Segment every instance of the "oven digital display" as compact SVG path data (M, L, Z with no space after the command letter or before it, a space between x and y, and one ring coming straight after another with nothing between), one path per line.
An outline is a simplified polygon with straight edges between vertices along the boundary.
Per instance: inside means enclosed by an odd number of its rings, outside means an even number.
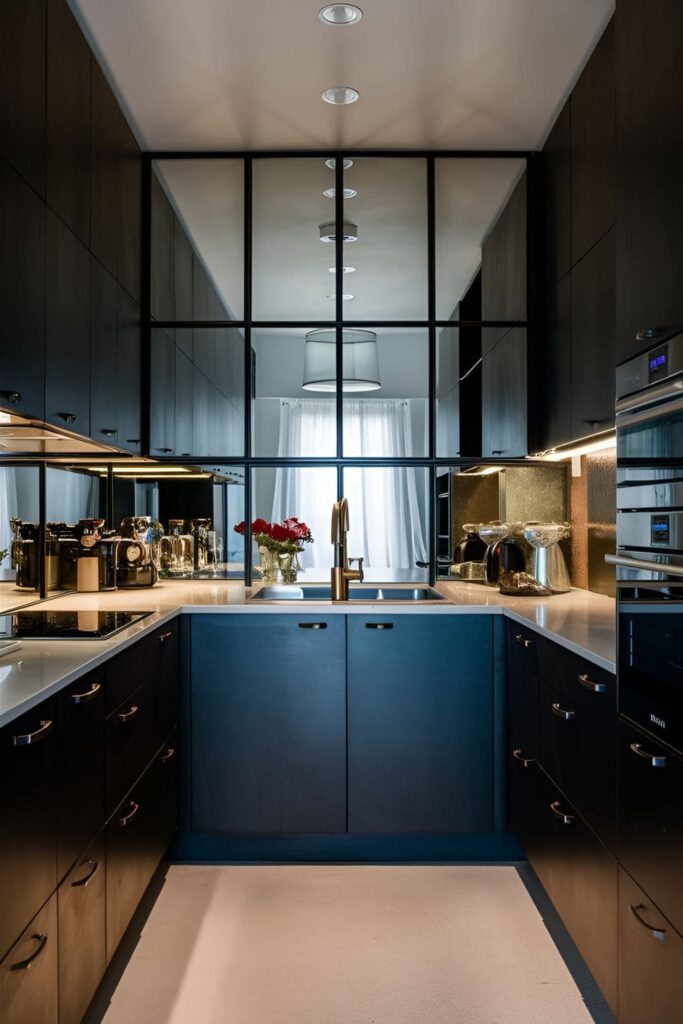
M661 545L669 545L670 541L670 519L669 515L656 514L651 516L651 543Z
M668 345L664 345L659 348L650 352L648 359L649 382L656 381L668 375Z

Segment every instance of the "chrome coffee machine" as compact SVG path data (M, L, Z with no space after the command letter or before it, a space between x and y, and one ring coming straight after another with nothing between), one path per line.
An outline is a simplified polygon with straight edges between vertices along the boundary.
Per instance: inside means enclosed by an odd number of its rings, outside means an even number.
M157 581L160 552L160 540L162 532L159 524L149 516L134 516L124 518L121 523L119 535L117 567L116 574L117 586L121 588L141 588L154 586Z

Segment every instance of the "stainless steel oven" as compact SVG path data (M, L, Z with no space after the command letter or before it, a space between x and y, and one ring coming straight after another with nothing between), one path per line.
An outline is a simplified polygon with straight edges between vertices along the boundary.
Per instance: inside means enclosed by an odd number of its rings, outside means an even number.
M638 725L683 752L683 334L677 334L617 369L617 554L606 558L617 565L619 711Z

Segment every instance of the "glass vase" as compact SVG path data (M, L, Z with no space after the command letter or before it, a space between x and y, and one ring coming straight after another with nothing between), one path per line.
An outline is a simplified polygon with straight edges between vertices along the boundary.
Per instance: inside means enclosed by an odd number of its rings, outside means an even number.
M259 546L260 561L259 568L263 584L274 584L281 581L281 574L278 553L271 551L264 546Z
M300 567L298 561L296 553L288 552L283 552L278 555L280 569L283 583L288 584L293 584L297 582L297 575Z

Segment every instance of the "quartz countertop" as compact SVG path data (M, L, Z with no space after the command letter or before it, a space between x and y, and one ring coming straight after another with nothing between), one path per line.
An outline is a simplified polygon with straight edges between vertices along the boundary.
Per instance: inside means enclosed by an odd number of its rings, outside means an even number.
M0 657L0 726L5 725L78 678L96 668L153 629L179 615L197 613L299 614L324 607L326 614L367 614L370 608L377 610L377 604L317 602L248 603L249 592L240 581L165 581L149 589L63 595L33 606L48 610L122 610L151 612L148 616L107 640L23 640L21 649ZM386 604L392 615L413 614L493 614L506 616L538 632L610 672L615 672L616 620L614 599L580 590L545 598L504 596L496 590L478 584L443 581L436 586L446 599L442 603Z

